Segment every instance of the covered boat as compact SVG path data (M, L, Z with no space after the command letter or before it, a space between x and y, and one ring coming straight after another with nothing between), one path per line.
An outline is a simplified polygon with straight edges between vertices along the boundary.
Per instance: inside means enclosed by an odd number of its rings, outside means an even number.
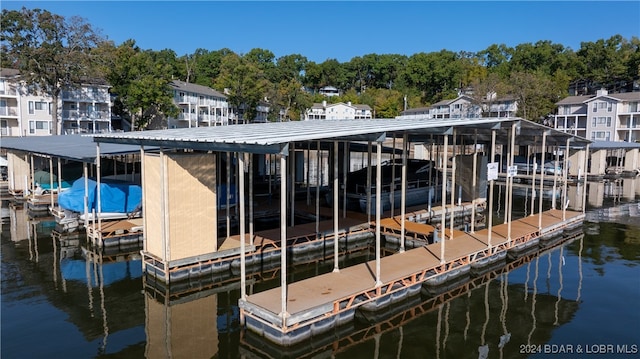
M140 185L131 182L109 179L105 179L100 182L101 194L101 206L100 211L103 215L118 214L125 216L139 211L142 203L142 189ZM58 197L58 202L60 207L67 211L84 213L85 178L81 177L72 184L71 188L60 193ZM87 179L88 186L87 190L88 194L88 212L99 212L97 206L98 194L96 181L91 178Z
M408 159L407 163L406 206L431 203L439 200L439 186L435 187L441 175L440 171L435 168L434 161L414 159ZM393 202L395 209L400 207L402 196L402 159L394 161L384 161L381 166L381 205L383 211L389 210ZM367 213L367 176L368 170L366 167L348 174L346 184L347 208L351 210L358 210ZM371 166L371 212L375 213L376 190L375 186L377 166ZM331 190L326 196L327 203L331 204L334 200ZM391 194L393 188L393 200Z

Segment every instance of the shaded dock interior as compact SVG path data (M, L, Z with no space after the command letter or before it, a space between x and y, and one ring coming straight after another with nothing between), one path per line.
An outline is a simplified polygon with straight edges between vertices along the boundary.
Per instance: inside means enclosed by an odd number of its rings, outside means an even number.
M561 174L532 173L531 189L541 191L551 176L562 196L552 201L552 208L542 208L542 195L532 202L532 217L513 219L512 199L513 175L506 176L505 220L503 224L493 225L491 215L483 222L476 219L485 211L492 212L493 184L500 169L494 172L487 159L496 157L498 148L510 167L514 166L515 147L536 147L538 151L588 149L589 141L518 118L481 119L445 119L432 121L396 120L271 123L221 128L164 130L98 135L93 139L98 143L134 144L140 146L144 189L144 234L143 265L145 272L160 280L170 283L218 271L238 270L241 283L240 313L242 325L281 345L290 345L352 319L356 307L382 308L389 302L419 291L423 283L436 283L491 258L509 253L516 257L528 248L538 246L541 241L582 223L584 213L566 210L567 171ZM391 185L381 181L381 171L368 171L359 202L366 201L366 210L361 214L348 205L348 175L353 169L351 158L352 144L357 144L368 168L382 169L385 146L392 147L385 160L400 164ZM424 201L421 208L407 208L407 193L411 191L404 168L415 144L430 148L428 160L433 162L428 201ZM322 248L322 257L334 261L334 272L292 283L287 282L287 269L293 256L314 248ZM266 258L280 268L281 284L279 288L249 295L246 291L247 270L257 261L264 262ZM360 239L375 250L376 260L341 269L338 258L348 247L349 239ZM278 209L271 209L275 222L271 229L258 230L254 200L265 198ZM384 239L397 241L397 253L390 254L382 247ZM230 184L237 185L237 206L229 207ZM258 175L263 181L268 176L267 189L256 193ZM307 161L314 156L321 160L313 170ZM410 247L406 245L408 237L422 242ZM145 147L160 148L156 153L146 153ZM226 200L225 209L215 205ZM217 186L226 183L226 193ZM306 204L299 203L306 195Z

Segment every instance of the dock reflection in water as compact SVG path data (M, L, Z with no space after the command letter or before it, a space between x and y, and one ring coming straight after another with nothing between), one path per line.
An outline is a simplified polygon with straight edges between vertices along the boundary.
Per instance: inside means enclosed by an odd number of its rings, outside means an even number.
M506 268L479 276L435 296L418 295L366 321L359 320L338 328L326 338L283 350L241 332L237 307L239 292L237 280L226 278L192 282L179 288L163 288L148 282L142 274L137 250L104 252L86 247L83 238L55 238L45 218L30 218L24 209L3 204L9 211L2 227L1 354L2 358L31 357L66 357L89 358L109 356L132 358L184 357L195 358L281 357L394 358L454 357L471 358L528 357L522 352L526 345L579 345L617 344L630 346L639 344L635 329L640 325L640 312L628 309L640 300L640 287L635 285L640 257L640 218L638 214L638 179L625 179L618 182L588 183L588 211L583 236L536 256L527 255L509 263ZM278 269L265 269L251 273L250 290L256 292L279 285ZM320 261L302 266L290 275L292 281L332 270L334 263ZM346 265L370 259L371 252L342 259Z

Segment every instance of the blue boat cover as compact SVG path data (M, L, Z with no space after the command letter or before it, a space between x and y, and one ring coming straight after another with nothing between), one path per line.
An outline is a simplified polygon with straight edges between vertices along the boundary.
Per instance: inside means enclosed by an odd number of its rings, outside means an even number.
M115 180L105 180L101 180L101 212L125 213L129 213L133 212L141 206L142 198L142 190L141 186L130 182ZM75 181L69 189L61 192L58 196L58 202L60 207L64 209L80 213L84 212L85 179L82 177ZM97 201L96 180L88 178L88 209L90 213L93 209L97 211Z

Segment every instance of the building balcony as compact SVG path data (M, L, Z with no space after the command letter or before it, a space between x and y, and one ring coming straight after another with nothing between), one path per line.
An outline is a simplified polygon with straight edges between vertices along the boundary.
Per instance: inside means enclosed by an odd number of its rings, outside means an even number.
M102 93L97 93L81 91L62 91L61 97L63 101L74 102L100 103L110 103L110 95L108 92Z
M111 115L110 111L91 111L87 112L74 110L62 110L62 119L65 121L78 121L76 120L85 121L92 121L96 120L101 121L108 121L111 119Z
M0 116L7 117L18 117L18 111L16 107L0 107Z
M18 95L18 91L14 88L6 88L2 90L0 90L0 97L17 97Z

